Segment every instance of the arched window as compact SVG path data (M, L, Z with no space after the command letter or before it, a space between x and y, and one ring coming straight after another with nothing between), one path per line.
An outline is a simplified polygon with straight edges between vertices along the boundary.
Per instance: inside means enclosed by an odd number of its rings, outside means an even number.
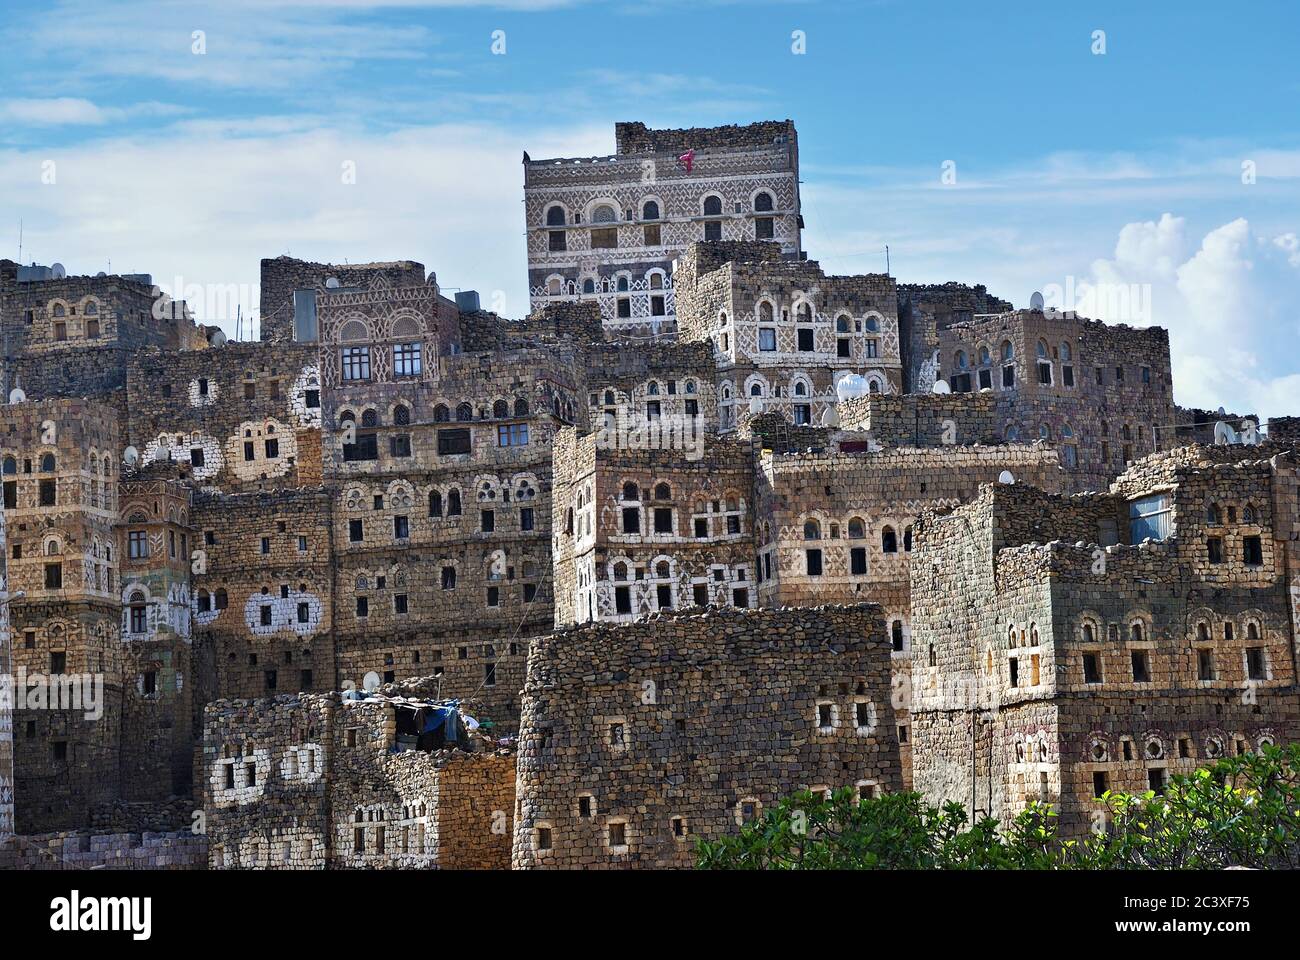
M56 468L56 462L54 454L47 452L40 457L40 472L53 472Z
M458 516L462 514L461 495L458 488L453 488L448 491L446 502L446 516Z
M806 520L803 526L803 538L806 540L820 540L820 528L818 523L815 519Z
M634 482L629 481L624 483L622 490L622 499L625 501L635 501L639 500L639 486Z
M395 425L409 425L410 421L410 413L408 408L404 405L399 405L394 408L393 415L393 421Z
M352 320L343 325L338 338L343 341L357 341L364 340L368 338L367 328L363 322L359 320Z
M133 634L142 634L146 632L147 617L146 612L145 597L142 592L136 591L131 594L129 601L129 632Z
M437 404L434 409L434 422L449 422L450 418L450 411L447 405L443 404Z
M869 332L879 332L879 321L877 317L873 316L869 316L866 320L866 330Z
M855 517L850 519L848 523L848 539L861 539L865 538L865 525L863 520Z
M458 405L456 412L456 420L462 422L473 420L473 413L472 406L467 402L463 402Z
M989 349L986 344L979 347L979 363L983 366L991 365L991 357Z
M761 383L755 382L750 386L750 397L763 397L763 388Z
M659 219L660 215L659 205L656 200L648 200L643 205L642 214L642 218L647 221Z
M706 216L720 216L722 213L722 203L721 198L715 195L709 195L704 198L703 205L703 214Z
M807 386L805 382L801 381L796 381L794 385L794 392L795 396L803 397L807 396Z
M1221 524L1221 518L1220 509L1217 503L1211 503L1207 506L1206 515L1206 523L1210 525L1217 525Z
M529 405L527 400L523 398L516 398L514 405L514 415L517 417L527 416L529 412Z
M363 428L372 429L378 426L378 417L377 412L373 409L368 409L363 411L361 425Z
M1095 629L1091 622L1084 622L1082 629L1083 642L1090 643L1094 642L1096 638Z
M84 313L88 316L98 316L98 309L97 305L94 301L90 301L85 306Z
M587 277L582 284L582 292L585 294L595 294L595 283L593 278Z
M618 276L616 283L616 288L617 292L627 292L629 289L629 279L625 276Z
M1039 340L1036 346L1036 355L1038 359L1048 359L1049 357L1048 347L1045 341Z
M566 218L564 209L558 205L554 205L547 209L546 220L547 226L565 226Z
M968 364L967 357L964 351L960 350L956 352L954 360L955 369L960 370L965 370Z
M669 484L665 483L659 483L654 490L654 495L656 500L667 500L671 499L671 489Z
M774 312L772 304L768 301L764 301L759 303L759 318L760 322L771 323L774 319Z
M3 475L14 475L17 471L16 458L9 456L3 460Z
M197 593L196 600L197 611L201 613L211 612L212 604L211 596L206 589L199 589Z
M1014 348L1012 342L1008 340L1003 342L1001 350L1001 355L1004 362L1010 361L1014 359Z
M1140 621L1135 621L1131 624L1130 631L1131 640L1141 642L1144 638L1144 624Z
M754 199L754 210L757 212L770 212L774 210L772 197L767 191L762 191L757 194Z
M911 552L912 546L913 528L909 524L904 531L903 541L904 551L907 552Z
M496 400L493 405L493 416L498 419L505 418L508 414L508 404L503 400Z
M428 501L428 515L431 517L441 517L443 514L443 506L442 495L439 490L434 489L429 492Z
M600 204L593 208L591 219L593 223L601 224L606 223L613 223L617 221L617 212L614 207L608 204Z
M647 394L651 396L657 396L660 392L658 383L655 381L650 381L647 388Z
M891 526L886 525L882 531L882 552L887 553L898 553L897 537L895 529Z
M1063 361L1070 361L1072 358L1071 348L1068 342L1062 342L1059 349L1059 358Z
M1256 510L1253 504L1247 503L1243 510L1242 521L1245 524L1252 525L1257 523L1257 517Z
M1203 621L1197 623L1196 632L1198 641L1206 641L1210 640L1210 633L1208 624Z
M850 319L846 316L841 316L836 318L836 329L837 333L846 334L850 332Z

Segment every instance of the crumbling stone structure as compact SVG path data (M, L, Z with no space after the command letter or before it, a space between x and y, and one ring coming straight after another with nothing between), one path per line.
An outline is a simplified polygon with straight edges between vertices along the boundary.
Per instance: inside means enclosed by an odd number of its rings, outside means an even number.
M621 336L671 336L676 322L674 261L697 240L772 241L782 255L797 259L801 254L797 134L791 120L722 127L655 131L640 123L616 123L616 154L605 157L534 160L524 153L524 188L530 297L534 307L559 299L598 303L604 326Z
M917 526L911 570L912 615L911 684L914 783L932 802L955 800L1007 823L1032 799L1054 805L1067 836L1105 824L1096 797L1108 790L1161 791L1173 773L1184 773L1222 756L1296 738L1300 713L1294 658L1297 518L1297 476L1295 454L1282 451L1269 460L1244 460L1242 448L1189 447L1139 460L1104 493L1057 497L1023 485L984 486L976 500L945 515L927 514Z
M798 788L825 791L850 786L865 796L902 787L888 683L889 646L878 607L867 606L659 613L632 625L588 624L536 640L530 650L518 755L517 812L512 860L515 869L576 868L588 869L690 867L694 862L694 843L732 833Z
M207 707L203 751L205 779L204 810L211 868L302 869L348 868L503 869L509 865L515 782L514 758L509 751L466 736L457 718L457 735L447 738L447 713L457 709L437 701L403 696L392 687L377 695L299 695L249 701L216 701Z

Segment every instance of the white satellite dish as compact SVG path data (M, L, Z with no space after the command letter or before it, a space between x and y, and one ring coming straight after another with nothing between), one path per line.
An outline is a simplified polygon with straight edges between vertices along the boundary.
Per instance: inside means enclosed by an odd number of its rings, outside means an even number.
M66 269L63 264L57 262L52 265L51 270L52 276L56 279L62 279L66 278Z
M1013 474L1009 471L1005 470L999 474L998 481L1005 485L1011 485L1015 483L1015 479Z
M762 399L756 397L751 399L749 406L749 412L751 416L756 416L761 414L763 409Z
M1229 424L1223 421L1219 421L1215 424L1214 433L1214 441L1215 445L1228 445L1236 442L1237 437L1236 432Z
M381 680L379 674L373 671L366 673L363 679L363 688L368 692L373 692L378 689L381 684Z
M932 392L935 394L951 394L951 389L949 385L946 381L940 379L935 381L932 387Z
M124 449L123 458L124 462L133 466L137 464L140 458L138 450L133 446L129 446Z
M1030 304L1030 308L1041 312L1044 308L1044 298L1041 292L1036 291L1031 295Z
M96 274L97 278L103 278L107 276L107 275L104 271L100 271Z
M218 347L225 345L228 339L226 334L222 330L217 330L212 335L210 341L211 346Z
M20 388L16 387L10 391L8 401L12 404L25 402L26 397L25 392Z
M833 407L829 407L822 413L821 420L822 426L827 427L839 427L840 421L837 410Z
M340 288L341 284L338 278L330 276L332 277L327 278L325 282L325 287L328 289L336 289Z

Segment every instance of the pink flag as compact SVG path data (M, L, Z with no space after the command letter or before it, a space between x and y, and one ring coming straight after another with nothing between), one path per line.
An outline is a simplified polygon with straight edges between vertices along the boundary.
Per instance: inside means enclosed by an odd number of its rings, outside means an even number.
M691 149L686 152L677 158L677 164L685 170L688 174L693 170L694 150Z

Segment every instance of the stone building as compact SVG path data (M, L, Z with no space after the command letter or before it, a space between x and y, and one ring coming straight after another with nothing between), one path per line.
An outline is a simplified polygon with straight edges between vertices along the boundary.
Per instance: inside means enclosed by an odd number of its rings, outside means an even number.
M536 640L530 650L518 755L517 807L512 862L515 869L586 869L690 867L696 842L732 833L799 788L822 792L850 786L866 797L902 786L888 679L889 646L878 607L865 605L770 611L732 610L660 613L633 624L590 623Z
M912 618L911 700L914 784L932 803L952 799L1007 823L1033 799L1054 805L1066 834L1078 834L1105 821L1095 797L1106 791L1162 791L1170 776L1265 744L1294 740L1300 731L1295 662L1297 573L1297 471L1295 453L1273 449L1271 459L1250 459L1250 448L1196 446L1137 460L1106 492L1059 497L1022 485L986 485L974 501L943 516L927 514L917 526L911 569Z
M1102 490L1129 463L1153 451L1173 447L1176 422L1167 331L1159 327L1135 328L1083 319L1070 312L1021 310L952 323L938 331L939 374L955 393L993 392L1006 441L1041 439L1059 444L1063 467L1076 478L1076 490Z
M719 420L724 432L735 428L741 407L779 413L796 425L821 424L827 411L837 402L837 384L847 373L862 376L871 392L900 393L903 386L895 282L886 275L826 276L816 262L785 260L776 243L751 242L691 243L679 261L675 275L680 336L683 341L712 343L717 365Z
M515 783L514 756L468 733L456 704L403 695L397 687L384 694L303 695L210 703L206 711L203 742L204 810L211 869L392 869L503 869L509 866Z
M719 428L715 367L711 345L703 342L675 343L636 343L613 342L594 345L587 353L586 379L589 422L597 429L628 427L635 422L660 419L665 423L691 424L706 433L715 434Z
M1015 309L1011 303L990 295L983 284L970 286L951 281L943 284L898 284L898 311L904 368L904 387L908 393L924 393L931 389L938 375L938 331L954 323L973 320L976 315L1001 314Z
M671 335L676 321L674 262L692 242L700 240L771 240L785 257L801 256L798 145L794 124L788 120L710 128L653 130L640 123L616 123L616 154L604 157L533 160L524 153L524 193L530 297L534 307L557 300L586 300L598 304L604 326L620 335L647 336Z
M235 492L319 484L321 480L321 407L323 394L317 344L288 343L227 343L220 347L201 351L166 352L151 348L133 354L128 368L126 434L141 464L174 463L183 466L183 475L204 486Z
M715 605L748 608L756 605L754 561L753 456L749 441L716 439L700 433L684 439L660 435L647 445L619 446L601 432L580 436L566 428L555 439L556 472L552 545L556 589L555 624L559 626L588 621L629 622L655 611Z
M107 276L68 276L59 268L15 265L12 261L0 260L0 337L3 341L4 394L17 387L34 400L74 396L102 398L125 386L127 364L134 351L151 345L170 351L202 349L209 345L203 331L195 325L183 302L171 302L146 275Z

